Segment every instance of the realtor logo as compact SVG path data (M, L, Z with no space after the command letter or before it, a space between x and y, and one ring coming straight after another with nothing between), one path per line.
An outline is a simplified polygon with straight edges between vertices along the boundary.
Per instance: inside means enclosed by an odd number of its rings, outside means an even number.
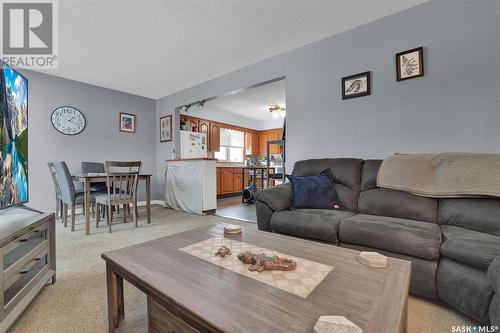
M1 7L1 16L2 20L1 29L1 50L2 60L6 63L14 67L20 68L45 69L57 68L57 0L3 0Z

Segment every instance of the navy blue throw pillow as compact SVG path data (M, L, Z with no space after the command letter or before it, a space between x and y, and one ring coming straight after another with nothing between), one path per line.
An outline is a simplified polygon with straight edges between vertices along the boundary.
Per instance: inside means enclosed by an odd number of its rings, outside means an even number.
M292 184L293 195L292 196L292 208L300 209L301 208L330 209L340 209L340 204L333 183L330 169L326 169L317 176L296 176L288 175L286 176Z

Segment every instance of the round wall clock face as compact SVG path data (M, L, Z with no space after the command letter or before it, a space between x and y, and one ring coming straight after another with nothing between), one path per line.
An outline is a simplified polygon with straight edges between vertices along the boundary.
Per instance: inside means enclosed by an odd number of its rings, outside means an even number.
M75 108L68 106L62 106L53 111L51 118L52 124L56 130L63 134L70 135L76 135L82 132L86 125L86 120L84 116L80 111Z

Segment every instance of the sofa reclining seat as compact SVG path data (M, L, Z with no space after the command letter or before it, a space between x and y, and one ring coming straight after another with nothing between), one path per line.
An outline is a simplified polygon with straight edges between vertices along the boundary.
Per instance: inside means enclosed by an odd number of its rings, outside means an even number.
M475 198L459 199L437 199L418 196L406 192L377 188L376 179L382 161L345 158L332 159L316 159L300 161L295 164L292 175L299 176L313 176L328 168L332 171L335 190L342 205L342 210L318 209L290 209L292 202L292 189L289 182L256 193L256 207L259 230L279 233L333 244L352 249L376 251L387 255L412 261L412 274L410 284L410 293L444 302L484 324L498 322L491 312L500 309L498 294L494 296L493 275L498 281L500 268L492 264L495 257L500 257L500 200ZM488 278L486 272L490 266Z

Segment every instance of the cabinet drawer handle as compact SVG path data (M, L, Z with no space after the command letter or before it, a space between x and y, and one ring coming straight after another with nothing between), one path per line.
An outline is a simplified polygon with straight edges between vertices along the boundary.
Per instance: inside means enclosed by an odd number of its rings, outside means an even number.
M30 269L24 270L19 272L19 274L23 275L28 273L29 271L32 267ZM32 259L36 262L37 262L43 258L44 257L38 257L34 259Z
M22 242L26 242L29 240L27 239L20 239L19 242L24 243Z

